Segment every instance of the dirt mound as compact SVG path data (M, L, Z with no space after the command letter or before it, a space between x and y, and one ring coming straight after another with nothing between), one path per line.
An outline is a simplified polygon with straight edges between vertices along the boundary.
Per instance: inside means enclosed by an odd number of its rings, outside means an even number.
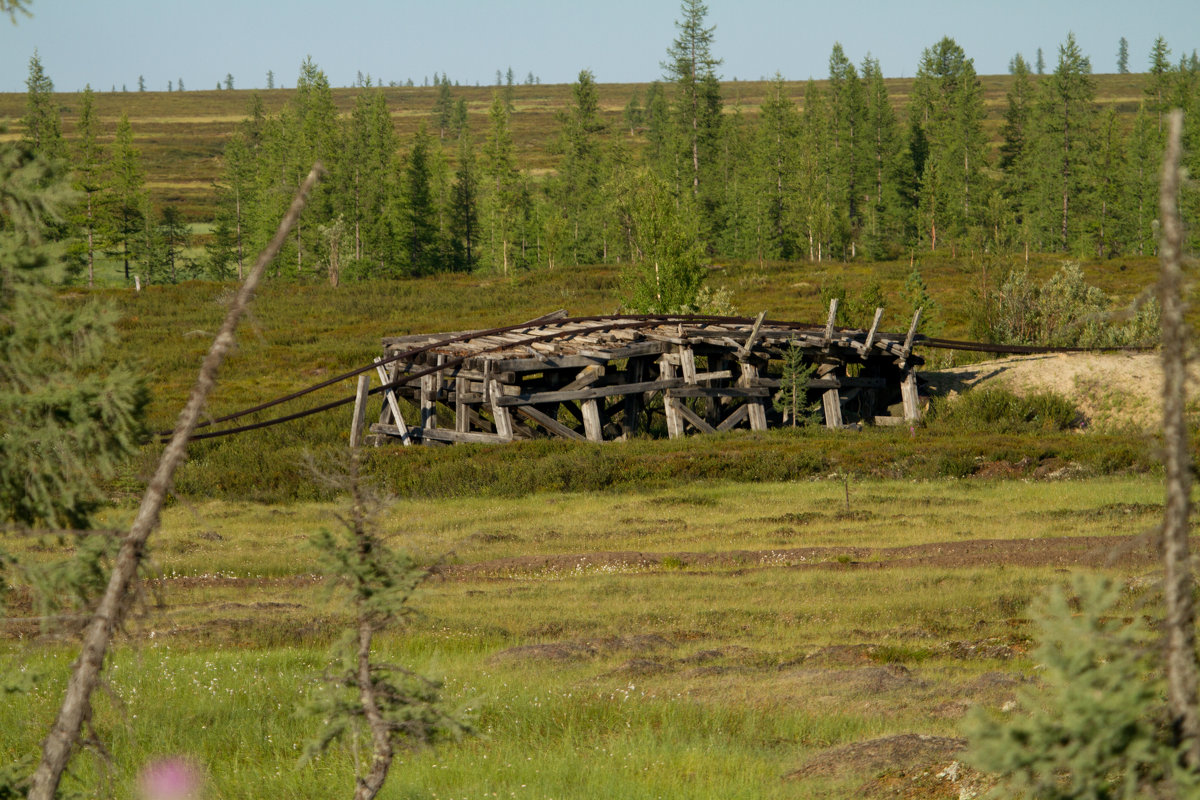
M836 687L838 692L850 695L875 695L886 692L917 686L921 683L908 668L897 664L836 670L816 669L802 669L794 670L789 673L790 677L803 683L824 687Z
M967 745L964 739L908 733L853 743L825 750L813 756L799 769L786 777L800 779L811 777L877 773L886 771L922 769L932 764L952 761Z
M1042 391L1053 391L1070 399L1080 410L1088 426L1101 430L1152 429L1160 426L1162 373L1159 354L1153 353L1071 353L1012 357L922 373L922 377L940 394L960 393L972 388L989 386L1004 388L1020 394ZM1200 398L1199 367L1193 367L1192 379L1189 383L1193 401Z

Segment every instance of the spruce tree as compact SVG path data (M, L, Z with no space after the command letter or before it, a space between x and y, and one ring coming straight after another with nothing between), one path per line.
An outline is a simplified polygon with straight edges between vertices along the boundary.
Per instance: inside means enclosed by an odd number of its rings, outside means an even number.
M104 155L98 140L99 125L94 108L94 97L89 84L80 96L76 141L72 160L74 165L75 189L83 196L74 215L74 226L78 232L77 242L72 246L72 253L81 268L86 267L88 285L93 287L95 279L95 253L105 219L103 197L105 185L105 174Z
M867 56L863 62L861 70L865 94L863 113L863 147L866 158L864 187L865 201L863 215L864 226L863 241L868 247L867 257L877 259L884 257L884 242L902 240L907 226L906 213L901 198L902 144L900 132L879 62Z
M864 96L863 87L855 66L845 55L840 43L834 43L829 60L828 102L830 130L828 163L829 167L830 199L836 209L834 246L846 256L850 256L856 246L857 235L861 225L861 200L865 171L865 138L863 134Z
M688 181L693 197L699 197L700 192L704 106L704 79L709 78L716 80L715 70L722 62L712 54L715 26L705 27L705 19L708 9L700 0L683 0L681 7L682 18L675 23L678 35L667 51L668 61L663 63L664 77L676 85L675 112L690 163Z
M406 255L410 274L418 276L433 274L439 267L438 258L436 212L432 190L431 143L425 126L421 125L414 138L405 169L405 206L407 214Z
M561 116L558 146L562 156L557 175L551 185L551 198L565 222L571 259L576 264L589 264L603 261L606 249L601 189L605 173L602 138L607 128L601 119L599 95L595 80L590 70L582 70L572 88L572 103Z
M104 348L116 338L114 314L97 304L64 306L45 286L56 269L54 248L46 243L47 226L59 222L74 197L65 172L21 142L0 143L0 293L0 393L0 522L0 527L13 523L23 526L88 528L90 514L103 499L98 480L112 475L118 463L137 447L145 396L141 383L127 370L118 368L107 372L98 369Z
M761 233L761 256L773 259L793 259L799 254L792 222L796 175L795 159L799 150L799 121L795 106L788 94L782 76L777 73L769 88L761 107L757 147L756 171L759 177L758 187L761 195Z
M23 139L32 150L49 160L57 160L66 157L66 148L62 133L58 106L54 98L54 83L46 74L36 50L29 63L29 71L26 81L26 95L25 114L22 118Z
M122 114L116 130L116 137L111 151L108 195L112 226L108 241L115 249L114 254L123 261L125 281L131 281L130 262L136 258L139 234L143 229L143 213L145 193L143 171L140 160L140 153L134 148L132 129L127 114Z
M455 270L468 271L473 270L478 261L479 215L478 178L474 152L469 131L465 130L460 133L457 165L452 192L450 223L452 265Z
M1129 60L1128 45L1128 41L1123 35L1119 41L1117 56L1117 72L1122 75L1130 73L1128 64Z
M509 116L501 94L495 91L489 114L489 129L484 143L482 170L487 180L486 207L485 217L487 246L492 266L507 275L513 261L513 245L519 222L521 194L521 182L515 155L515 148L509 123Z
M1157 117L1157 129L1160 135L1163 129L1163 119L1168 108L1171 91L1172 74L1173 70L1170 61L1171 51L1164 37L1158 36L1153 44L1150 56L1149 80L1144 92L1149 112Z

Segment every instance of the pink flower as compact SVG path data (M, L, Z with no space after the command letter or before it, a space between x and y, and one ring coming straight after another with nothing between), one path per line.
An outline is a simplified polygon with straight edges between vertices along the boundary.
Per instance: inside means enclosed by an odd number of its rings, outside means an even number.
M190 761L181 757L170 757L150 763L142 769L138 781L141 800L195 800L200 796L203 783L203 777L198 767Z

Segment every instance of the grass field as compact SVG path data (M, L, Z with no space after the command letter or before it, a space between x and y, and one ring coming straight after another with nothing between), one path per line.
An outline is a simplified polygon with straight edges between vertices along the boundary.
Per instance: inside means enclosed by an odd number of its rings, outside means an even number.
M1131 611L1152 594L1153 557L1136 537L1152 529L1161 507L1160 486L1150 477L1061 482L820 480L779 483L696 482L648 491L547 493L524 497L399 501L385 518L389 541L443 566L419 594L417 619L382 641L382 656L445 678L448 698L471 710L479 734L402 757L384 796L409 798L764 797L794 798L861 797L898 785L923 797L957 797L965 782L930 778L958 758L953 752L916 750L885 764L830 749L907 733L956 738L962 716L973 705L999 707L1034 673L1025 608L1030 598L1081 568L1124 581ZM169 509L153 546L150 575L137 615L113 659L95 723L114 760L109 771L87 755L78 758L69 786L84 789L106 781L116 795L128 797L136 767L160 755L186 754L205 766L214 797L330 797L349 791L356 752L348 745L305 767L297 758L320 724L294 714L326 664L325 649L347 623L346 610L328 602L308 535L334 523L335 503L267 505L194 500ZM33 752L58 700L72 650L50 638L30 647L36 624L9 620L0 655L6 668L38 674L37 691L0 707L0 755L8 761ZM102 522L120 528L132 512L114 508ZM47 543L27 540L25 557L45 557Z

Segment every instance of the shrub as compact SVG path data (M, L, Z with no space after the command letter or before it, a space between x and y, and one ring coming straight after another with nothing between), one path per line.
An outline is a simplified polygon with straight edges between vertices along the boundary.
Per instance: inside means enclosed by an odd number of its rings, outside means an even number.
M979 768L1000 775L1002 796L1065 800L1069 798L1131 798L1194 796L1195 786L1179 786L1177 795L1170 784L1185 778L1176 774L1179 755L1168 732L1161 676L1153 668L1154 638L1141 616L1123 617L1118 609L1120 590L1107 579L1080 577L1074 582L1075 599L1058 590L1033 608L1033 616L1040 633L1035 657L1041 669L1041 686L1021 692L1018 711L1001 717L977 709L965 722L971 743L967 760Z
M955 430L985 430L1004 433L1043 432L1067 430L1077 426L1080 416L1076 407L1064 396L1051 392L1040 392L1021 397L1005 389L987 388L973 390L954 398L936 397L926 417L926 424L931 427Z

